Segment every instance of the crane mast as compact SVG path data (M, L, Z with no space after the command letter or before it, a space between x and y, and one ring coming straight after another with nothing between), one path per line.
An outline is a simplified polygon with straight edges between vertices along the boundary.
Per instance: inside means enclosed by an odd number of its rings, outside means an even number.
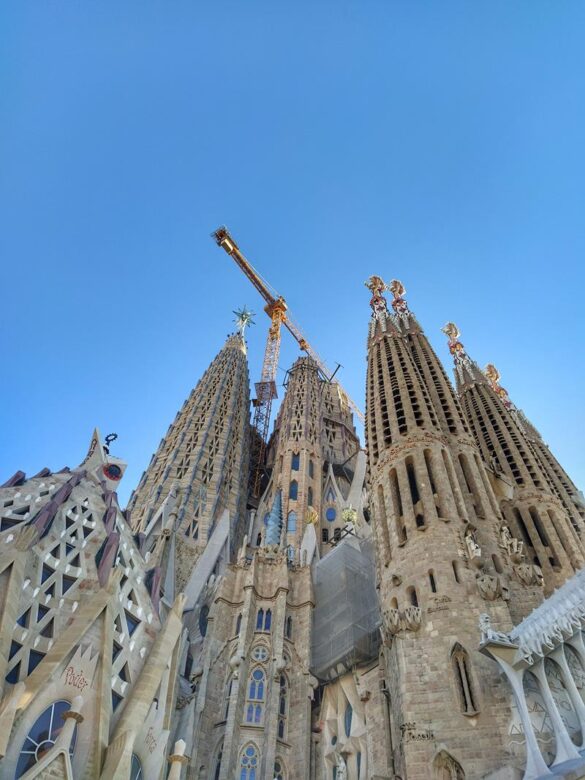
M288 309L284 298L271 288L243 255L233 238L225 227L220 227L212 235L218 245L230 255L267 303L264 308L271 321L267 338L260 382L255 383L256 398L253 402L254 409L253 422L257 435L252 443L251 461L252 465L252 495L258 499L260 495L264 457L268 440L272 401L277 397L276 378L281 338L281 326L284 325L298 343L301 350L313 358L328 381L332 381L333 375L318 354L309 343L298 326L293 322L287 313ZM363 414L339 384L339 388L348 404L363 422Z

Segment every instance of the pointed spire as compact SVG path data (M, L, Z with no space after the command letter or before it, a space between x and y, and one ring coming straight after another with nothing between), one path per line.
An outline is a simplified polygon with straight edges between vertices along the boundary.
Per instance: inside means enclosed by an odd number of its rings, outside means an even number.
M283 523L282 514L282 495L280 489L276 493L271 510L268 517L266 525L265 546L278 546L280 542Z

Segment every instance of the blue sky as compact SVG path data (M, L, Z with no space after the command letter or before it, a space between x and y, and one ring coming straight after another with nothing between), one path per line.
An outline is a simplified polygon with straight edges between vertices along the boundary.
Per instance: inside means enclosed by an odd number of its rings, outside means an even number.
M258 378L267 323L258 294L208 235L225 222L251 261L284 297L311 341L330 364L342 363L341 379L352 396L363 403L368 294L362 283L372 273L404 281L410 303L442 359L451 367L441 326L450 318L460 326L466 350L482 364L494 361L513 400L528 414L578 484L585 487L583 380L583 257L585 250L585 90L584 3L555 0L519 2L232 2L9 2L0 9L0 253L2 257L0 475L80 463L94 426L120 434L113 452L130 464L120 492L126 498L182 402L231 329L232 310L246 303L260 314L249 335L251 378ZM285 333L280 365L285 370L299 353Z

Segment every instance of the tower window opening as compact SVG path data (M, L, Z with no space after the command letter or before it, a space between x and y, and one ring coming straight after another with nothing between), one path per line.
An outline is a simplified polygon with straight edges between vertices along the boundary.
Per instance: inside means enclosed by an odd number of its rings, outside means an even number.
M407 596L412 606L417 607L419 606L416 590L414 586L410 586L407 590Z
M336 528L335 530L334 528L334 536L333 534L334 541L336 541L337 542L341 540L341 530L340 528Z
M297 529L297 517L296 512L292 511L288 513L287 524L287 533L295 533Z
M291 470L297 471L299 470L300 462L300 457L299 453L293 453L291 461Z
M463 714L470 715L474 715L478 713L475 700L475 694L470 671L470 664L468 654L462 646L458 644L454 648L451 655L452 662L459 698L460 708Z
M396 469L392 469L390 472L390 479L391 495L395 518L395 526L399 544L404 544L407 540L407 534L403 519L403 508Z
M459 562L457 561L452 561L452 567L455 581L459 584L460 582L459 566Z
M296 480L292 480L289 486L289 499L292 500L297 500L298 496L298 483Z
M323 544L324 543L328 543L329 541L329 531L327 528L323 528L321 534Z
M312 478L314 477L314 464L313 460L309 460L309 464L308 469L309 477Z
M309 486L308 489L308 506L311 507L313 506L313 490L311 486Z
M433 593L437 593L437 589L435 577L434 573L431 569L428 573L430 586L432 594Z

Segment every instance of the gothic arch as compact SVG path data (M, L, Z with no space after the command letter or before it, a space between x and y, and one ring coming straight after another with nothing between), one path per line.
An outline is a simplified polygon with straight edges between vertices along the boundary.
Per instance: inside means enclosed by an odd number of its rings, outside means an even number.
M465 774L463 769L459 763L446 749L441 747L435 755L432 765L432 774L433 780L465 780Z

